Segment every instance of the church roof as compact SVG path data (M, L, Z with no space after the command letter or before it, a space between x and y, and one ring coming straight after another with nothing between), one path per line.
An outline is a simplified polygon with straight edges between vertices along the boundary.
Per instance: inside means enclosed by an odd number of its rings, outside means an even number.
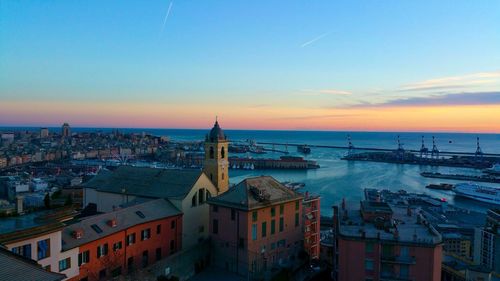
M155 198L184 198L191 190L202 174L202 171L198 170L161 169L144 167L120 166L114 171L102 171L92 179L82 185L83 187L95 189L102 192L118 193L122 194L124 193L137 196Z
M286 202L302 198L302 196L294 191L286 187L271 176L258 176L260 177L247 178L217 197L213 197L208 200L209 204L223 205L240 209L247 210L256 209L272 205L280 204Z
M226 140L226 138L223 131L220 127L217 120L216 121L213 127L210 131L207 137L207 140L211 141L209 142L214 142L218 140Z

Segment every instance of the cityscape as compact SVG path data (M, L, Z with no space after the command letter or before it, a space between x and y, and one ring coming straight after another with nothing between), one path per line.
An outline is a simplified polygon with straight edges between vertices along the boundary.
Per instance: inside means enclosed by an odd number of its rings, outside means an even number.
M98 281L102 280L191 281L287 281L500 281L500 64L499 3L495 1L250 1L191 2L187 1L0 1L0 249L0 281Z

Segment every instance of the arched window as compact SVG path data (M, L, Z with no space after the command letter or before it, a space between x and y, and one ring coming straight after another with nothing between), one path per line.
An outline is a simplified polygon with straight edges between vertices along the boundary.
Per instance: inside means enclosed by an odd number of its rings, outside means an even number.
M214 148L212 147L210 147L210 159L213 159L214 157Z
M206 190L205 196L206 194L206 199L207 201L210 197L211 199L211 194L209 190Z
M198 206L197 205L197 194L194 194L192 198L192 207Z
M225 158L225 149L223 146L221 149L221 157L222 159Z
M198 195L198 202L200 205L204 203L205 197L205 190L206 189L202 188L200 190L199 188Z

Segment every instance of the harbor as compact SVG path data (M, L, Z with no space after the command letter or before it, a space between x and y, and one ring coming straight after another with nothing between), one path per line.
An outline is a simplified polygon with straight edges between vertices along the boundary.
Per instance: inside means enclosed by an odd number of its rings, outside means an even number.
M500 178L498 177L487 175L476 176L459 174L444 174L437 172L423 172L422 171L421 176L431 178L450 179L454 180L467 181L484 182L493 183L500 183Z

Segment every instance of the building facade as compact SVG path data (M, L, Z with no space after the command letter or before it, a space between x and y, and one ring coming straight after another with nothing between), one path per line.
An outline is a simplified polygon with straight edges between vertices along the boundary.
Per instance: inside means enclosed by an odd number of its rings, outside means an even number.
M217 267L251 278L267 278L271 271L282 266L292 266L299 261L299 254L303 248L302 211L302 202L303 196L287 188L271 177L262 176L255 178L247 178L221 195L208 200L210 206L210 230L213 247L213 264Z
M110 279L125 274L130 274L139 269L144 268L182 249L182 213L170 203L163 199L155 200L85 219L75 224L70 225L63 229L63 249L68 250L77 249L78 253L77 264L78 275L70 279L88 281Z
M318 259L320 258L320 217L320 197L316 195L312 195L308 192L306 192L302 203L303 207L302 212L303 219L304 239L304 249L308 255L311 260Z
M359 208L349 206L344 201L341 207L334 207L334 220L335 250L334 273L335 280L343 281L354 280L372 280L376 281L393 280L439 281L441 276L442 237L420 214L409 208L390 206L386 202L362 201Z

